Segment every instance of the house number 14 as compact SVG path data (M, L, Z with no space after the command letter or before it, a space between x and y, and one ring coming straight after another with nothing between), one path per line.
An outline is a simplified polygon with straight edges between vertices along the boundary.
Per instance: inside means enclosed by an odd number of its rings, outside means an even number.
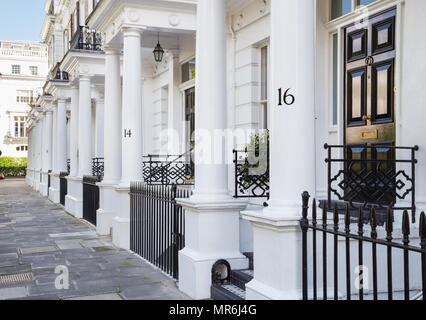
M124 132L124 138L131 138L132 134L131 130L129 130L125 129Z
M278 105L281 106L284 104L288 106L290 106L294 104L295 102L295 97L291 94L289 92L291 88L288 88L284 93L284 95L283 96L282 89L283 88L279 88L278 91L278 96L279 94L278 101L279 101Z

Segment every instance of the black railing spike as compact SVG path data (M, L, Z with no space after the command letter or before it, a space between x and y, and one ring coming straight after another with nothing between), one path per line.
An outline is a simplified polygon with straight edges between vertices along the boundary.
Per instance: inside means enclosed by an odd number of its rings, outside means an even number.
M324 202L323 210L322 215L323 225L325 229L327 226L327 204Z
M387 210L386 228L387 233L389 234L393 233L393 213L391 209L389 207Z
M316 225L317 217L317 203L315 198L314 197L312 204L312 219L313 223L315 223Z
M306 190L302 195L302 215L304 219L307 219L308 215L309 201L310 196L308 192Z
M348 229L350 225L350 211L349 204L346 204L345 209L345 225Z
M364 227L364 221L363 212L363 208L361 207L359 207L359 211L358 226L360 232L362 232Z
M373 208L371 208L370 219L370 223L372 230L376 230L377 226L377 219L376 214L376 210L373 206Z
M336 203L334 207L333 219L334 221L335 227L338 226L339 222L339 211L337 203Z
M410 220L409 215L407 210L405 210L403 214L402 228L402 232L404 236L409 236L410 234Z
M426 217L425 212L422 212L420 216L419 236L423 242L426 241Z

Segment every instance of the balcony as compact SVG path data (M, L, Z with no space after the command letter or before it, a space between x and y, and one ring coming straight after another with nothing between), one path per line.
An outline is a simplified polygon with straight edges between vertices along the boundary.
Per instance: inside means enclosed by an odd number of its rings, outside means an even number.
M80 50L100 52L102 51L102 37L101 33L94 30L90 29L86 26L80 26L74 35L70 43L70 50Z

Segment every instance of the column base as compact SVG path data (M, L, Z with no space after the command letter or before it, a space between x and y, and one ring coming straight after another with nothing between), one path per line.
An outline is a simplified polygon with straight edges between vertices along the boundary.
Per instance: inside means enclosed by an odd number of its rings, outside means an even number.
M65 198L65 210L72 215L79 219L83 218L83 187L82 183L83 179L79 177L67 177L68 185L67 194Z
M59 173L50 173L51 181L51 185L49 189L49 199L53 202L57 204L61 203L60 202L60 178Z
M116 204L118 203L118 196L115 189L117 187L117 183L102 182L97 184L99 188L100 196L100 207L97 211L97 233L100 235L110 235L112 232L112 226L114 217L117 216Z
M42 172L42 177L41 190L41 194L45 197L49 196L48 195L49 190L48 181L49 173L47 172Z
M246 300L302 300L302 249L300 223L299 221L300 217L295 216L296 208L274 207L262 210L254 211L246 211L242 212L243 218L251 222L253 227L254 241L254 279L246 285ZM279 212L279 216L275 213Z
M122 249L129 250L130 250L130 219L123 218L119 217L116 216L112 221L112 241L114 245Z
M116 205L117 210L114 213L114 217L112 221L112 238L113 244L122 249L130 250L130 196L129 194L130 190L130 186L126 185L119 185L115 187L115 189L117 202Z
M239 201L229 197L220 198L213 196L209 202L205 197L201 200L194 197L189 199L179 199L178 202L185 210L186 247L179 254L179 289L186 294L195 299L206 299L210 298L211 279L211 270L215 262L222 259L227 260L230 264L232 269L237 270L247 269L249 264L248 259L240 252L239 241L239 225L240 211L246 207L246 201Z

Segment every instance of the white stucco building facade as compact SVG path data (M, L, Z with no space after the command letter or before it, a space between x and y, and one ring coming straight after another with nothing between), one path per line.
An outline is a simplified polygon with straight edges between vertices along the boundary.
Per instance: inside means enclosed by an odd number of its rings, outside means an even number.
M25 124L30 106L41 92L46 80L47 72L47 46L38 42L16 41L0 41L0 149L2 152L2 156L13 157L27 157L28 149L28 138Z
M179 186L193 191L191 197L177 200L177 204L185 210L185 247L178 253L179 288L194 299L211 298L212 268L218 260L225 260L233 270L246 270L251 280L243 286L245 299L302 299L301 234L301 193L306 190L316 199L346 202L348 191L340 199L327 170L325 143L335 148L330 156L346 159L348 150L369 162L373 154L364 150L380 146L375 152L393 156L394 146L417 147L416 177L423 177L426 166L424 115L426 91L420 78L426 67L423 57L426 52L426 42L420 31L426 28L426 3L422 0L259 0L139 1L121 0L81 1L47 0L45 8L47 13L41 37L49 46L49 69L51 76L30 115L34 117L27 123L32 154L27 177L28 183L78 218L85 218L84 186L102 161L102 181L95 182L99 193L99 207L91 221L99 234L112 236L114 245L130 250L136 220L132 220L131 186L134 181L149 183L152 177L143 172L144 157L165 158L166 168L170 167L174 154L186 159L189 151L193 148L195 174L193 186ZM261 194L236 179L233 149L243 150L250 141L251 134L265 129L269 130L268 180L258 184ZM426 186L423 178L415 179L415 192L404 193L393 205L412 209L417 221L421 211L426 209ZM152 53L158 42L164 50L164 56L156 62ZM362 203L370 201L369 194L357 195L350 201ZM395 225L400 225L402 215L395 214ZM61 185L66 182L66 194L61 195ZM382 205L383 196L371 205ZM395 290L402 290L400 283L395 285ZM331 282L319 286L332 286Z

